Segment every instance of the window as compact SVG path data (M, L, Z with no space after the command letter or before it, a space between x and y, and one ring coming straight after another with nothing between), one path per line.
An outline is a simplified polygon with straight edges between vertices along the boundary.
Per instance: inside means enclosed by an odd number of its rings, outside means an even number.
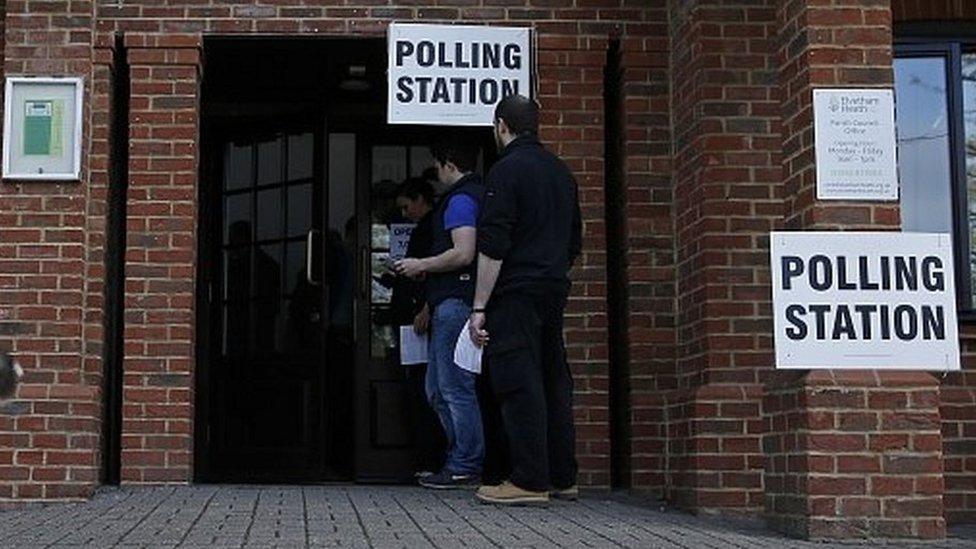
M908 232L947 232L953 235L955 246L956 281L960 314L976 319L976 202L976 39L970 42L960 40L912 41L896 46L894 69L899 176L901 187L901 214L902 230Z

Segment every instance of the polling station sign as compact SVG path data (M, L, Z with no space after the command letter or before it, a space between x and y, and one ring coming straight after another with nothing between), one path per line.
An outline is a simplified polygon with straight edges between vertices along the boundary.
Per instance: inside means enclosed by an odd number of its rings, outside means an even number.
M490 126L493 121L494 106L505 96L516 94L532 97L531 70L530 29L521 28L455 25L390 24L388 32L388 123L393 124L420 124L466 126Z
M951 237L946 234L844 232L772 232L771 251L776 367L784 369L885 369L960 370Z

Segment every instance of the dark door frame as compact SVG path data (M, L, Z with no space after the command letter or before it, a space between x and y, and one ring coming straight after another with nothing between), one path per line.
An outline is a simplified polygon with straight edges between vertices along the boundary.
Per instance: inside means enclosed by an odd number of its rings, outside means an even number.
M227 124L204 118L202 122L198 228L196 342L196 404L194 416L194 481L199 482L217 482L238 480L234 475L222 475L214 462L213 415L216 410L212 401L212 370L218 363L219 347L217 343L222 336L220 287L218 280L221 273L220 261L223 213L221 205L222 155L221 145L236 129ZM325 182L327 171L326 139L328 134L324 122L324 113L318 108L303 116L275 120L233 121L233 127L248 127L248 134L272 133L306 128L313 133L313 193L318 193L319 210L313 213L313 225L320 221L319 238L313 239L317 261L321 265L326 259L326 242L321 229L328 224L328 194ZM320 443L317 470L300 474L286 474L271 478L247 477L248 482L316 482L330 479L327 470L327 438L323 436ZM320 430L324 430L330 420L327 399L329 389L326 384L324 368L327 355L324 333L318 361L319 385ZM321 291L321 311L327 311L327 291ZM322 322L322 331L326 329L328 323Z

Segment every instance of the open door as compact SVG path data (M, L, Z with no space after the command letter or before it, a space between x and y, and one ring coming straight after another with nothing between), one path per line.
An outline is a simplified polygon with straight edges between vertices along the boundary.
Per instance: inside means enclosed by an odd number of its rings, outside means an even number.
M412 481L412 433L409 421L409 389L406 369L399 363L399 327L393 318L391 307L392 295L388 262L390 247L390 224L403 223L395 202L397 185L409 176L419 176L432 164L427 141L418 134L403 135L387 132L383 136L360 134L358 150L359 180L358 207L359 247L359 276L357 298L357 327L358 337L356 389L356 478L361 481Z

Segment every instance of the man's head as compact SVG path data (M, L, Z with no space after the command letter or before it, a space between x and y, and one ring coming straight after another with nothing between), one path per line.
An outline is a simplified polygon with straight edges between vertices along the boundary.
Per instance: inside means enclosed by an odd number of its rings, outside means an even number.
M15 392L20 379L24 374L19 364L11 356L4 352L0 352L0 401L11 398Z
M477 149L465 140L457 136L438 142L431 147L431 154L434 159L438 174L438 178L441 183L448 186L452 185L465 175L474 171L477 165Z
M539 122L538 106L535 102L521 95L510 95L502 99L496 107L494 117L494 131L496 143L499 150L504 149L511 141L520 136L527 135L535 136L538 132Z
M421 178L409 178L402 183L398 189L396 201L402 215L415 223L419 221L433 208L434 198L434 189L431 183L425 179Z

